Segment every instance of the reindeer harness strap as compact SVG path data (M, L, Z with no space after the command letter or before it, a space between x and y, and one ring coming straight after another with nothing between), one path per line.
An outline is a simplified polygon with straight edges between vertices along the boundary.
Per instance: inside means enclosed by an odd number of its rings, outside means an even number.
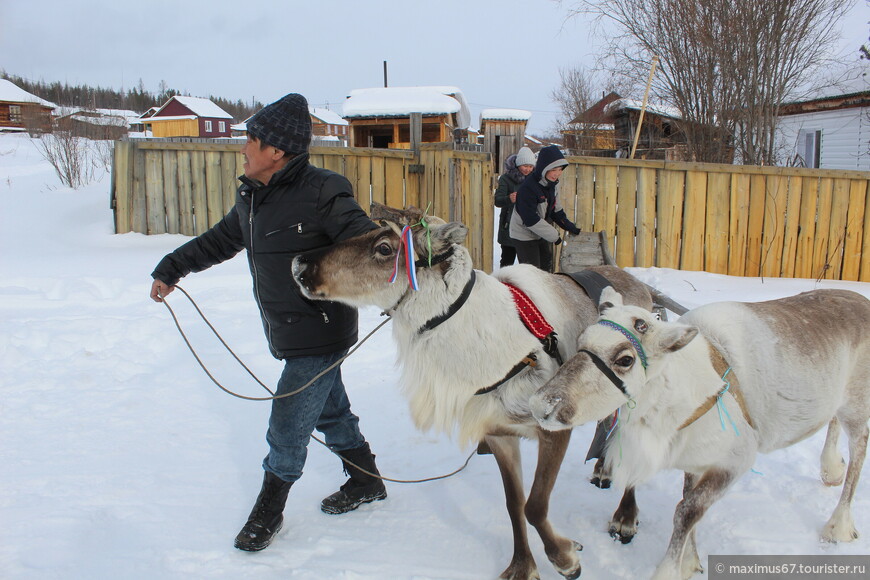
M503 283L511 292L520 318L528 330L542 343L544 351L557 361L560 367L564 362L558 350L558 340L555 331L529 297L520 289L508 283ZM530 353L510 370L507 375L494 384L476 391L474 395L482 395L493 391L517 375L528 366L535 367L538 359L534 353Z
M678 428L678 431L687 427L696 421L716 405L721 404L721 400L726 392L730 392L735 399L742 412L744 418L751 428L756 428L749 414L746 402L739 386L739 382L732 370L719 350L710 345L710 355L713 366L724 382L724 386L717 394L710 397ZM730 380L724 378L730 374L731 376ZM735 432L739 435L735 426Z
M471 270L471 275L462 292L455 302L451 304L447 311L439 315L434 317L428 321L418 330L418 334L434 329L454 315L465 303L468 299L470 295L476 279L475 270Z

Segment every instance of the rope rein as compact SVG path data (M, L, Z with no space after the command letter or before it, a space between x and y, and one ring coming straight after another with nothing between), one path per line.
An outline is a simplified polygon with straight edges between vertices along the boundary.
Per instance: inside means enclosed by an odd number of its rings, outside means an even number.
M182 292L208 327L225 348L248 374L264 389L272 396L266 397L253 397L239 394L223 386L210 372L197 353L183 329L174 311L168 302L165 296L160 296L171 316L175 325L192 355L205 373L214 384L225 393L240 399L255 401L268 401L293 396L305 390L325 374L340 364L352 354L379 330L392 319L390 315L370 332L340 359L318 374L307 383L291 392L277 395L250 370L225 341L217 330L207 318L193 299L181 286L174 286ZM372 473L343 457L313 433L309 436L322 445L332 453L340 458L343 462L353 466L365 474L388 482L408 484L413 483L424 483L449 478L464 470L468 465L472 457L476 454L476 450L469 455L461 467L447 474L419 479L396 479Z

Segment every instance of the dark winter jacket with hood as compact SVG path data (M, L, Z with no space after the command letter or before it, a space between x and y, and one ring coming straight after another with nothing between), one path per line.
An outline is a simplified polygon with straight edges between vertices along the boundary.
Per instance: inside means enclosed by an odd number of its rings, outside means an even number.
M270 350L276 358L324 354L350 348L357 340L357 310L335 302L310 301L304 298L292 277L291 264L296 254L330 245L377 228L353 198L351 186L347 179L336 173L311 166L308 153L295 156L264 185L242 175L234 206L220 222L206 232L183 245L163 258L151 276L173 286L189 272L199 272L233 257L245 248L253 281L253 293L259 308Z
M569 164L557 146L553 145L542 148L539 152L535 168L524 180L519 187L515 206L510 225L510 238L521 241L532 241L540 239L555 243L560 239L559 233L549 222L553 222L563 229L575 235L581 231L567 217L558 200L557 191L558 181L550 181L545 178L548 171Z
M502 245L512 245L512 241L509 233L511 216L513 212L514 203L510 199L510 194L517 191L520 184L525 178L517 167L516 162L517 154L512 154L504 161L504 173L498 177L498 185L494 195L494 206L501 208L499 219L499 226L497 238L498 243Z

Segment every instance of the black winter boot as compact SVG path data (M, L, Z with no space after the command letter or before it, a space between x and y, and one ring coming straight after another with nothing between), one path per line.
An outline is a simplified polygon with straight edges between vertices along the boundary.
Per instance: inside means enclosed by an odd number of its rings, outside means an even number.
M285 481L266 470L260 493L246 523L235 539L234 545L238 549L246 551L260 551L268 546L282 526L283 520L283 511L292 482Z
M351 477L339 490L323 500L321 506L322 511L329 514L341 514L354 510L364 503L385 499L387 495L383 481L379 478L364 472L366 471L375 475L380 475L375 463L375 456L371 453L369 444L365 443L361 448L338 452L343 459L344 471Z

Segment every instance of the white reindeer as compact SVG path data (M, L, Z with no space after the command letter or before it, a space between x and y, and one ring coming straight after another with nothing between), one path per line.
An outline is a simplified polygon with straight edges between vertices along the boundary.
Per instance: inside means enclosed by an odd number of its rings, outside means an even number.
M389 215L388 226L317 252L297 257L293 263L295 278L308 298L340 301L355 306L376 305L391 314L405 395L409 398L412 417L421 430L433 428L457 436L461 445L486 441L500 468L514 539L513 557L500 578L519 580L540 578L527 539L526 520L537 529L551 563L566 579L580 576L579 544L556 533L548 519L549 498L570 438L570 431L552 432L539 428L529 409L528 398L556 372L559 362L545 351L544 344L523 324L509 283L524 292L558 335L558 356L567 361L582 330L597 319L597 306L573 280L523 264L503 269L493 276L473 269L470 253L461 245L468 233L464 225L424 216L419 210L398 211L378 205L371 213ZM653 305L645 285L619 268L605 266L596 268L631 301L648 309ZM527 502L524 496L519 451L519 436L539 440L537 471ZM400 227L408 224L418 254L408 259L416 262L416 291L405 280L408 270L403 249Z
M827 541L851 541L857 537L850 509L866 453L870 403L870 299L844 290L818 290L783 299L754 303L720 302L697 308L673 323L660 322L642 309L622 304L621 296L606 289L601 298L602 318L583 333L578 344L578 353L529 401L534 415L542 427L556 431L599 419L620 409L618 446L622 458L609 461L615 483L635 486L661 470L674 467L685 472L683 498L675 510L673 534L664 557L652 578L659 580L686 579L702 569L695 545L695 527L706 511L754 463L757 452L767 452L793 445L829 424L828 436L821 456L821 478L826 485L843 484L844 462L836 447L841 424L849 439L849 464L840 501L820 535Z

